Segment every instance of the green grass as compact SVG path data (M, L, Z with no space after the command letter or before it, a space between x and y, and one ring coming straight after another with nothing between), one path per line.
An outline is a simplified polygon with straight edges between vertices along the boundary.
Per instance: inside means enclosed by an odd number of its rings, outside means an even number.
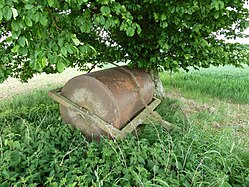
M172 78L166 73L161 76L165 85L167 89L175 89L175 86L182 93L189 96L197 98L203 97L209 97L213 98L214 97L223 100L229 100L236 103L249 103L249 67L244 65L244 68L237 68L230 66L226 66L224 67L214 67L206 69L196 70L190 70L189 72L185 72L181 71L173 74ZM172 79L176 83L172 85Z
M42 90L25 95L19 96L11 100L0 103L0 186L109 186L233 186L249 186L249 152L248 147L243 140L237 137L233 129L227 128L218 131L211 128L210 121L206 120L206 116L201 114L196 117L201 121L197 124L188 124L180 109L180 103L176 100L166 99L157 110L164 118L182 128L169 133L162 129L151 124L146 126L144 131L139 138L133 135L129 135L122 141L111 141L103 138L100 143L92 142L87 142L80 132L64 124L61 120L57 104L47 97L46 90Z

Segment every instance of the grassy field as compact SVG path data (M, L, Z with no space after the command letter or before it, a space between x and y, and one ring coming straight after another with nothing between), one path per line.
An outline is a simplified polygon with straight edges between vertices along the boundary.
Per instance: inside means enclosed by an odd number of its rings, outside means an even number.
M57 104L48 98L46 90L41 90L28 94L15 97L11 100L6 100L0 103L0 186L108 186L226 186L249 186L249 169L248 124L243 126L227 125L228 121L227 111L231 110L236 119L242 115L246 119L246 106L238 103L248 103L244 94L249 94L248 87L235 94L224 92L223 87L231 92L238 87L235 83L238 78L245 87L249 83L246 83L248 70L238 70L227 66L227 74L221 69L214 70L191 71L190 74L178 73L173 76L177 89L173 88L169 76L163 76L166 89L172 93L176 91L189 99L174 98L174 94L160 105L157 110L164 118L181 128L168 132L152 124L146 126L141 136L129 135L122 141L112 141L103 138L99 143L86 141L80 132L64 124L61 120ZM211 103L212 99L215 103L215 108L208 104L204 104L205 100ZM213 86L225 83L226 87ZM228 74L234 76L229 78L225 79ZM217 128L214 124L223 125ZM218 84L220 78L222 83ZM237 76L236 71L240 72ZM229 104L230 109L226 108Z
M190 70L190 72L185 72L181 71L170 76L169 73L165 73L162 77L164 83L169 89L173 89L177 88L180 92L185 94L186 96L190 96L194 98L201 98L205 97L216 98L223 100L228 100L236 103L249 104L249 67L244 65L244 68L235 68L231 66L226 66L224 67L214 67L206 69L201 69L200 71L196 70Z

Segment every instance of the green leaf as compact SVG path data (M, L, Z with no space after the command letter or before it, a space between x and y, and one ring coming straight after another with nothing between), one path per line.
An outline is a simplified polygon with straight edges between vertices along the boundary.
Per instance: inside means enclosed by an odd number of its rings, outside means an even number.
M31 15L32 20L36 22L36 24L39 20L39 14L37 13L35 13Z
M42 63L38 63L40 62L34 57L36 56L32 56L29 63L30 68L34 70L41 71L42 71L41 64Z
M219 7L219 2L217 1L215 1L214 4L215 9L218 10L219 10L220 6Z
M201 45L203 48L208 47L209 47L209 43L203 38L201 40Z
M12 15L12 11L10 7L7 6L3 8L3 15L4 17L7 21L11 19Z
M54 0L48 0L48 4L51 8L54 4Z
M19 141L14 141L13 143L13 147L17 149L21 149L21 145L20 145Z
M27 47L21 47L23 48L19 48L18 53L21 55L26 55L28 51Z
M161 16L161 21L167 20L166 19L166 14L163 13Z
M95 18L95 23L98 24L100 23L100 18L101 17L97 16Z
M57 62L57 60L58 56L53 54L48 54L48 60L50 64L56 64Z
M120 26L120 31L124 30L126 26L126 23L123 21Z
M105 29L109 29L112 23L110 18L109 17L106 21L105 25L104 26Z
M28 27L32 27L33 24L32 23L31 19L29 17L25 17L25 23Z
M97 53L96 49L92 46L88 44L88 46L91 50L94 55L98 54Z
M163 22L162 22L161 26L162 28L166 28L168 25L169 24L165 21Z
M192 31L195 31L196 33L200 33L199 32L202 27L203 26L199 24L194 26L193 25Z
M73 54L73 50L71 45L66 45L66 46L68 53Z
M45 57L43 57L41 61L41 64L42 68L46 67L47 63L47 58Z
M3 18L3 14L1 8L0 11L0 22Z
M64 71L65 70L65 66L64 63L63 63L61 58L58 58L57 65L57 71L60 73Z
M58 42L58 44L61 48L63 46L64 42L64 38L60 38Z
M221 1L219 2L220 8L220 9L224 9L225 6L223 1Z
M110 8L107 6L102 6L100 9L101 13L104 14L110 14L111 12Z
M2 172L2 176L5 178L9 179L10 177L10 175L8 171L4 170Z
M10 36L11 37L7 37L5 40L6 42L11 43L13 42L13 38Z
M81 43L80 42L76 37L76 36L73 38L72 39L73 41L76 46L77 46Z
M39 22L44 26L46 26L48 21L45 16L41 14L39 17Z
M5 4L4 0L1 0L0 3L0 9L2 9L3 8Z
M31 4L27 4L26 6L25 4L25 9L29 10L33 8L34 6Z
M12 32L12 37L13 39L17 39L20 34L19 32Z
M140 25L137 24L136 26L137 28L137 34L140 34L142 30L140 26Z
M100 16L100 23L101 25L105 25L105 18L102 16Z
M17 21L13 21L12 20L11 25L12 30L17 31L19 30L19 23Z
M184 58L188 60L189 59L191 58L191 55L189 54L184 54Z
M83 23L80 27L81 32L88 33L91 31L91 23L85 21L84 23L83 21Z
M220 18L219 17L219 12L215 12L214 17L216 19Z
M18 15L18 14L17 10L13 7L10 9L12 10L13 18L15 19Z
M67 48L66 47L62 47L60 51L62 52L60 53L64 56L67 56Z
M17 53L20 47L19 45L15 45L11 50L13 53Z
M22 37L19 38L18 42L21 47L24 47L25 45L26 38L22 36Z
M135 33L135 29L131 26L126 30L127 37L128 36L132 37Z
M245 24L245 28L248 28L249 26L249 21L246 21Z

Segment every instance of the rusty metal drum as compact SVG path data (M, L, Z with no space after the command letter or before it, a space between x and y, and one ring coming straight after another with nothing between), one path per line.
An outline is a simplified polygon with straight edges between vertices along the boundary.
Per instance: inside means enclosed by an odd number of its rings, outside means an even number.
M121 129L133 118L148 104L153 100L153 83L149 75L145 72L139 69L130 69L124 66L102 70L74 77L67 82L61 90L61 94L73 102L93 113L108 123L119 129ZM60 110L63 121L68 124L71 124L82 131L87 137L95 139L103 135L109 135L96 127L95 122L88 119L85 119L75 111L60 104Z

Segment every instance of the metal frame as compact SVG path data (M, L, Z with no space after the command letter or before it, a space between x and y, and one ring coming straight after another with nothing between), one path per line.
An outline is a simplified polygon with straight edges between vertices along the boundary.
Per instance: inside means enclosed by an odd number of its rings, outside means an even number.
M159 114L155 111L154 110L161 102L162 101L156 98L153 98L153 101L147 106L136 116L124 127L120 130L110 124L106 122L98 116L94 114L90 111L82 107L65 97L61 94L61 88L50 91L48 94L52 99L56 101L60 104L66 107L71 108L84 118L89 118L94 121L96 122L96 126L102 130L108 133L112 137L116 139L123 139L127 133L130 133L136 129L139 125L144 124L150 122L156 122L155 125L160 125L164 127L165 129L169 130L172 128L172 124L168 122L163 120Z

